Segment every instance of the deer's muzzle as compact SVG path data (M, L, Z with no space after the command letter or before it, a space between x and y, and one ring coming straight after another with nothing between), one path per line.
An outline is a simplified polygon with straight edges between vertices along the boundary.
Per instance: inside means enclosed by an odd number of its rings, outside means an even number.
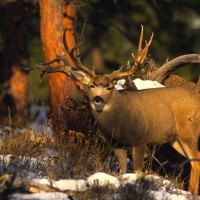
M94 108L97 112L102 112L103 109L105 105L103 98L99 96L96 96L93 98Z
M103 98L99 96L95 96L94 98L94 102L95 104L99 104L103 103Z

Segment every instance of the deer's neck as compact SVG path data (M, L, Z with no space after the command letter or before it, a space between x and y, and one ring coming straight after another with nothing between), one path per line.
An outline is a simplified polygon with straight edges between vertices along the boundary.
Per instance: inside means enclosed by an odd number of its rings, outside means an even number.
M140 107L138 106L140 101L140 94L139 96L137 92L131 92L131 93L127 91L122 92L114 91L112 94L112 99L107 106L107 109L106 109L100 113L96 112L93 109L93 114L97 122L98 122L102 129L105 136L109 139L116 139L116 140L121 142L125 145L129 144L131 140L132 145L142 141L141 132L145 132L145 127L143 117L144 113L140 111ZM142 130L137 126L141 123ZM134 137L132 137L132 134L134 134Z
M100 111L99 113L92 109L93 115L102 128L103 129L109 132L111 132L117 129L124 119L124 117L123 113L127 113L128 115L129 109L127 103L123 103L126 102L126 96L118 91L114 90L111 95L110 99L101 113Z

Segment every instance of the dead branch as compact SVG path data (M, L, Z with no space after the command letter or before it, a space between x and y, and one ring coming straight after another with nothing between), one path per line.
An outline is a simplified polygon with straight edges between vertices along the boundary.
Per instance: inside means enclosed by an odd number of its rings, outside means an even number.
M159 68L152 73L150 74L149 79L159 81L157 82L163 83L165 80L172 72L181 67L188 64L199 63L200 63L200 54L187 54L175 58L168 62L167 62Z

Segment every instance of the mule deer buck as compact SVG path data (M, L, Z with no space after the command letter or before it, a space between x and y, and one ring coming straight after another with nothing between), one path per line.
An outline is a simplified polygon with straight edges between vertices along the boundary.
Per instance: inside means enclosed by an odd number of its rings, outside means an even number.
M64 57L58 57L54 60L47 63L39 64L29 69L40 69L45 72L51 73L58 72L64 73L74 81L85 94L88 98L93 115L103 131L104 135L111 140L115 140L124 146L132 146L132 150L134 165L134 170L137 172L141 171L145 150L147 144L161 144L168 142L181 154L191 160L191 170L188 190L194 194L198 194L200 169L200 162L195 160L200 158L200 154L198 150L198 140L200 132L200 101L188 90L181 88L161 88L138 91L131 91L127 90L121 91L117 91L114 86L116 80L133 75L141 64L143 64L148 52L152 40L152 36L144 48L142 48L143 32L143 27L142 29L139 42L138 52L137 57L133 55L134 63L129 69L121 69L110 74L101 75L97 75L91 70L82 64L79 57L74 56L78 51L82 41L78 42L77 46L70 50L65 40L65 35L66 31L64 32L63 41L67 52L70 56L77 68L72 67L68 65ZM170 61L168 65L183 65L189 63L193 63L200 62L200 55L196 54L189 54L184 56L176 62ZM126 150L122 148L114 150L119 159L120 172L125 173L127 169L126 162ZM58 66L52 68L51 63L59 62Z

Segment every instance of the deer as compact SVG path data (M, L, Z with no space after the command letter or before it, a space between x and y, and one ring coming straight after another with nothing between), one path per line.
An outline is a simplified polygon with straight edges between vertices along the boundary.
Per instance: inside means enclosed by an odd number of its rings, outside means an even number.
M198 98L188 90L180 87L167 87L136 91L130 90L116 90L114 86L117 80L124 78L129 78L135 74L139 67L145 62L153 36L152 34L150 40L146 44L144 48L142 47L143 39L143 28L142 26L139 42L137 55L132 54L134 61L133 66L123 67L109 74L98 75L92 70L85 66L80 60L79 50L83 40L77 42L76 46L70 50L65 39L66 29L63 34L63 43L67 53L77 68L69 65L64 57L60 56L49 62L40 64L30 68L30 70L39 69L48 73L60 72L71 78L88 99L92 113L95 119L100 126L103 133L106 138L111 141L115 141L119 144L114 151L116 156L119 160L120 174L126 173L127 169L127 155L126 146L131 146L134 166L133 171L140 175L143 165L143 161L147 144L162 144L169 142L175 150L191 161L191 167L188 191L194 194L198 194L200 170L200 153L198 149L198 139L200 135L200 102ZM177 59L172 60L165 64L165 66L173 65L183 65L189 63L200 63L200 54L188 54ZM56 62L60 65L52 67L51 64Z

